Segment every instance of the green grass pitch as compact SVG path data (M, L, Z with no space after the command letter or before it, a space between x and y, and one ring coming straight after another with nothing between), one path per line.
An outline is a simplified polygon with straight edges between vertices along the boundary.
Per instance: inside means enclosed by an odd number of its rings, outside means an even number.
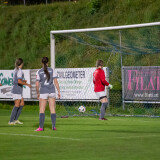
M24 125L9 126L8 123L10 116L11 111L0 109L0 160L52 160L50 159L59 160L158 160L160 156L160 119L158 118L127 117L108 117L109 121L99 121L97 117L80 117L58 118L56 124L57 130L52 132L51 128L51 122L48 110L46 113L45 126L44 132L37 132L33 131L38 127L39 114L38 111L23 111L19 119L24 122Z

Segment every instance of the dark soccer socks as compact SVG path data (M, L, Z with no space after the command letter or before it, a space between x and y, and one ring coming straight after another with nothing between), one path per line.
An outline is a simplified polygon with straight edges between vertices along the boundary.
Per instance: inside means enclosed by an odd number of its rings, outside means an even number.
M17 113L19 107L15 107L15 105L11 113L10 122L14 122L15 117Z
M39 116L39 128L43 129L42 128L44 129L45 113L40 113ZM56 130L55 126L56 120L56 114L54 113L55 114L51 114L52 128L54 130Z
M108 103L102 103L100 111L100 119L103 119L105 115L106 110Z
M54 130L56 122L56 113L52 113L51 116L52 126L53 131ZM56 129L55 128L55 130L56 130Z
M40 128L44 128L44 123L45 117L45 113L40 113L39 116L39 126Z
M17 113L15 117L15 120L18 120L19 117L23 108L23 106L19 106L21 107L18 107Z

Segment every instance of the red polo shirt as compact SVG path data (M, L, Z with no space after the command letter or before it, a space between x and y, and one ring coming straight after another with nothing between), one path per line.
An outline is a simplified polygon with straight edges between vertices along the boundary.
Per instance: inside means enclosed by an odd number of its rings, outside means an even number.
M105 90L105 86L108 86L109 84L105 79L105 73L103 69L99 68L95 70L93 74L94 91L96 92L100 92Z

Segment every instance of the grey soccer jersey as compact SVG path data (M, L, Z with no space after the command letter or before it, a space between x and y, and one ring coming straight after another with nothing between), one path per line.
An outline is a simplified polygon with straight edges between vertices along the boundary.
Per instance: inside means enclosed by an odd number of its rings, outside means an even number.
M13 84L12 91L10 91L14 94L22 94L23 89L23 85L19 84L18 83L18 79L22 79L23 81L24 77L24 74L20 68L19 69L15 69L13 72Z
M55 70L52 70L54 69L48 67L48 71L50 75L50 78L48 82L45 72L44 74L44 70L42 67L41 69L37 71L36 76L36 81L39 81L40 83L40 94L53 93L55 93L55 87L53 83L53 79L57 78L57 76Z

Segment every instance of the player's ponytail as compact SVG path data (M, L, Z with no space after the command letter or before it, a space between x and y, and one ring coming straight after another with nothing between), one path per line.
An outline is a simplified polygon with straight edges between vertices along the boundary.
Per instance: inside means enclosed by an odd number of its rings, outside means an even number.
M97 69L99 66L103 66L103 62L104 64L103 60L98 60L97 59L96 64Z
M15 67L18 71L20 65L23 63L23 59L21 58L17 58L15 62Z
M48 71L48 67L47 64L49 60L48 61L48 57L43 57L42 60L42 62L44 66L44 71L46 75L47 79L48 82L50 78L50 75Z

